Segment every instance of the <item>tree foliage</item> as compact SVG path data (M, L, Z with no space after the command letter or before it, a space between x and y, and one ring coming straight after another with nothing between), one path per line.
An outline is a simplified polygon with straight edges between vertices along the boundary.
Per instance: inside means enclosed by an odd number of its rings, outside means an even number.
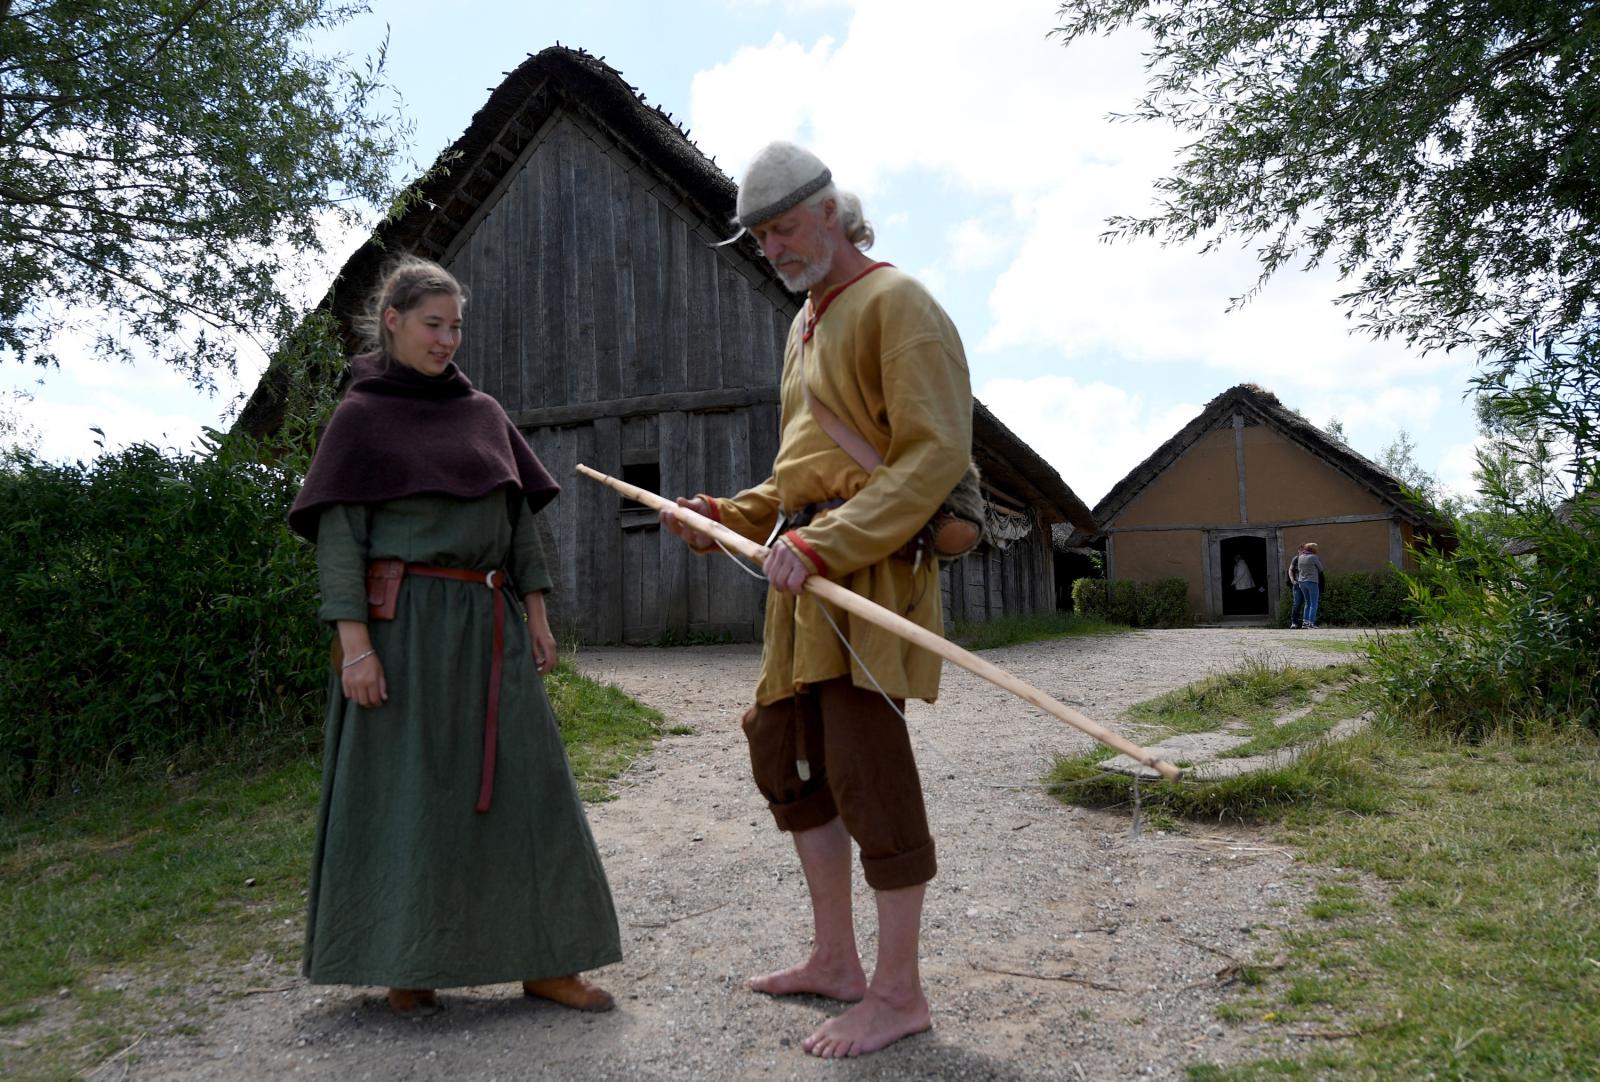
M390 167L406 128L374 110L382 87L382 51L362 66L314 51L310 38L348 21L362 6L330 0L0 0L0 251L0 355L35 364L54 363L56 333L82 320L103 357L128 359L141 344L203 385L214 368L232 366L232 337L242 331L269 345L285 334L294 316L284 292L305 251L321 251L323 230L391 197Z
M1579 471L1594 458L1600 431L1600 376L1592 359L1600 342L1600 188L1600 5L1579 0L1065 0L1057 33L1065 42L1134 25L1149 34L1149 87L1132 116L1172 124L1192 138L1172 174L1159 182L1160 206L1152 216L1114 218L1111 232L1213 246L1229 236L1257 244L1262 283L1283 266L1334 264L1350 288L1340 299L1367 332L1426 350L1471 347L1487 361L1481 386L1498 395L1521 391L1519 402L1573 433Z

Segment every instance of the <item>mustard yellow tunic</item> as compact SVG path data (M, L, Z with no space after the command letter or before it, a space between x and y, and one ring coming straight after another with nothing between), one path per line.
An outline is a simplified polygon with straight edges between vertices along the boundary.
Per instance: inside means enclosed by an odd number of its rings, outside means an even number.
M882 264L819 301L812 339L804 344L804 373L814 395L880 452L884 462L869 475L818 425L803 394L801 352L806 313L799 314L788 335L781 385L780 443L770 479L714 505L719 520L746 537L766 542L782 507L791 511L839 497L848 501L798 530L799 549L814 571L941 635L943 624L937 560L924 559L919 567L893 556L929 519L961 477L970 458L972 403L969 373L960 339L951 320L922 285L896 268ZM756 698L767 705L815 683L849 674L856 685L870 690L874 684L848 654L813 597L772 590L767 598L762 669ZM888 632L829 605L833 618L884 690L893 697L935 700L942 660Z

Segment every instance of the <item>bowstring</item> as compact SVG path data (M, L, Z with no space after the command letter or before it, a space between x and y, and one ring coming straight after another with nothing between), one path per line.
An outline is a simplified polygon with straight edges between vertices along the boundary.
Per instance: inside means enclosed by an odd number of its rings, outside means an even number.
M911 728L909 718L886 691L835 621L827 604L820 599L813 599L841 643L893 712L907 727L908 733ZM1100 774L1074 782L1054 782L984 783L990 787L998 788L1039 790L1049 793L1057 793L1077 786L1089 784L1112 772L1102 770ZM743 558L726 547L721 540L713 534L711 538L716 546L730 559L737 568L751 577L770 584L770 580L764 572L752 568ZM1140 837L1142 804L1139 783L1140 770L1136 769L1132 774L1133 809L1131 835L1135 838ZM957 766L932 743L923 741L924 748L943 763L951 777L955 776Z

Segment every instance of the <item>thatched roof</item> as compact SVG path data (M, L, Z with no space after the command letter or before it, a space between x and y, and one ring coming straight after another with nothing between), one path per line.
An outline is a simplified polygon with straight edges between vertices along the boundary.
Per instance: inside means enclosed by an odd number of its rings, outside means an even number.
M1449 525L1433 510L1410 499L1401 480L1283 405L1274 394L1254 384L1239 384L1216 396L1195 418L1124 477L1093 509L1094 520L1106 526L1153 480L1210 430L1231 423L1231 416L1237 412L1264 424L1392 505L1400 517L1431 536L1444 537L1452 534Z
M1557 505L1551 515L1551 524L1589 534L1593 530L1596 522L1600 520L1600 488L1585 489ZM1501 550L1505 555L1518 556L1539 553L1543 546L1543 539L1538 535L1510 539L1502 545Z

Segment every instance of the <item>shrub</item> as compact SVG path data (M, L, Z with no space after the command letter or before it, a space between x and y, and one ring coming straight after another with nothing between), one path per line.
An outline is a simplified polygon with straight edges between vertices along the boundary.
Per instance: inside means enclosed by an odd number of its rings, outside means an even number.
M1107 580L1095 578L1079 578L1072 583L1071 593L1074 611L1085 617L1095 619L1106 619L1109 611L1108 586Z
M1138 584L1136 590L1138 601L1137 626L1163 628L1191 626L1192 622L1192 613L1189 606L1187 581L1180 577L1168 577L1151 582Z
M1109 621L1138 627L1139 602L1137 585L1132 580L1111 580L1108 616Z
M327 679L326 641L316 617L318 592L313 549L288 531L284 518L303 477L304 450L267 462L260 447L245 437L211 432L197 454L140 445L84 463L57 464L14 450L0 464L0 802L44 794L131 764L161 764L202 755L231 758L297 734L303 744L313 738ZM286 431L307 433L321 407L293 415Z
M1187 581L1180 577L1171 577L1149 582L1135 582L1128 580L1079 579L1074 582L1072 592L1074 610L1087 618L1101 619L1136 627L1182 627L1192 625L1192 615L1188 604Z
M1392 568L1380 571L1359 571L1327 574L1320 599L1317 623L1322 626L1357 627L1401 626L1411 623L1415 614L1410 604L1408 583L1403 575ZM1279 627L1288 625L1292 604L1292 592L1286 584L1281 594L1277 621Z
M6 544L0 558L0 783L9 791L46 789L79 772L140 759L170 757L191 743L240 740L286 724L303 725L310 701L321 691L314 568L309 547L289 536L282 520L298 482L241 457L238 444L223 440L201 455L165 453L145 444L92 462L58 466L21 453L0 475L0 516Z
M1417 573L1406 576L1410 603L1419 620L1409 635L1385 637L1372 647L1375 679L1395 712L1423 729L1473 739L1500 729L1517 731L1531 724L1562 726L1576 724L1600 732L1600 620L1594 570L1600 563L1600 514L1591 509L1565 523L1551 513L1537 517L1523 533L1538 540L1538 556L1509 556L1496 541L1463 523L1455 554L1423 553Z

